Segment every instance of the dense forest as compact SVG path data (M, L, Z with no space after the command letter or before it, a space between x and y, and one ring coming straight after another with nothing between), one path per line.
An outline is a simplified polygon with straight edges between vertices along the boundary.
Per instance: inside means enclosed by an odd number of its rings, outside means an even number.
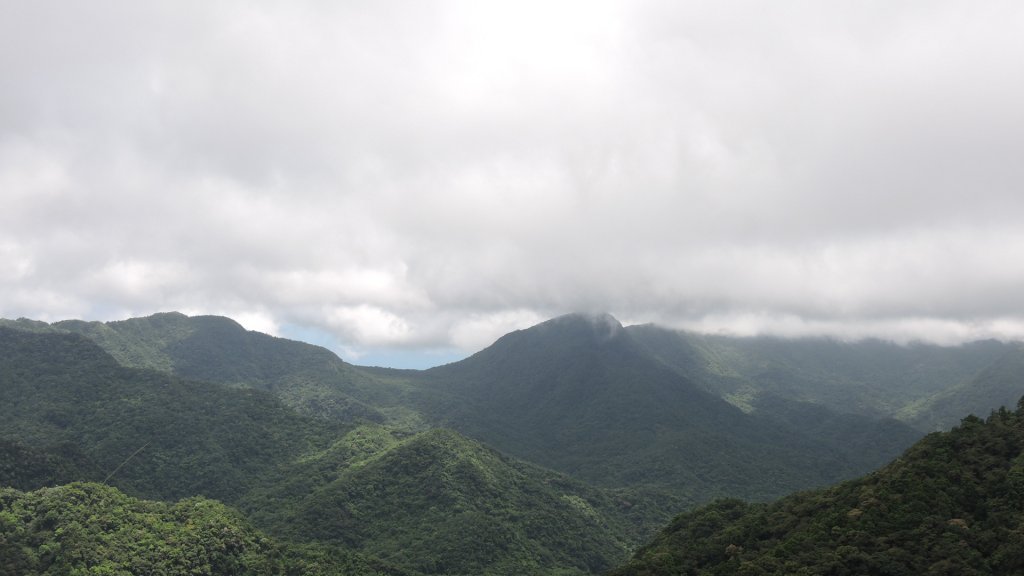
M610 316L569 315L502 337L493 345L463 361L416 374L415 397L423 412L437 415L443 423L508 452L599 485L610 486L656 486L698 502L725 495L761 500L774 498L795 490L824 485L860 474L882 465L919 437L921 433L894 420L879 420L849 413L842 418L817 418L817 428L803 426L803 412L830 412L819 405L791 402L787 409L801 414L788 420L779 413L748 413L703 388L695 374L682 374L651 357L631 333Z
M507 457L455 432L442 429L416 431L384 427L371 421L347 421L301 413L287 406L269 391L185 380L161 371L123 367L93 342L79 334L0 328L0 475L5 485L26 491L78 480L109 483L131 496L170 501L197 496L215 498L243 511L267 534L288 541L353 551L412 572L435 574L515 574L526 565L543 572L591 573L612 567L683 504L671 495L593 488L561 474Z
M928 430L943 426L957 406L982 415L1020 396L1024 354L1019 344L981 342L959 347L700 336L648 326L623 327L611 316L568 315L510 334L466 360L422 372L353 366L323 348L248 331L229 319L169 313L111 323L0 321L0 551L10 574L140 574L162 569L166 574L597 574L614 568L640 552L616 574L957 573L960 564L984 557L978 573L1012 573L1018 523L1014 511L1022 414L998 410L985 422L970 416L950 433L930 435L892 462ZM930 493L942 506L918 502Z
M1007 575L1024 573L1024 400L1015 411L998 409L985 420L971 416L949 432L929 435L888 466L862 478L827 489L796 494L769 504L748 504L738 500L722 500L677 517L626 566L612 572L612 576L701 575L917 575Z
M120 576L157 574L206 576L237 575L325 576L341 574L402 576L405 572L347 551L319 546L283 545L255 529L235 511L215 501L195 496L173 504L133 499L114 488L94 483L74 483L24 492L0 487L0 576L79 574Z

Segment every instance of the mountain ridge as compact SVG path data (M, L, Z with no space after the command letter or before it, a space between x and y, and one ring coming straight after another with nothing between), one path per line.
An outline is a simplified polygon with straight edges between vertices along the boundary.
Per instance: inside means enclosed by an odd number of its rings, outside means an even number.
M523 569L581 574L609 568L657 521L671 513L722 495L760 500L849 478L888 461L920 434L898 422L833 411L827 400L800 396L830 369L838 370L823 390L868 384L877 373L920 392L930 386L949 392L922 400L921 412L967 396L983 403L1018 386L1024 363L1014 348L988 343L950 357L922 347L905 356L876 342L853 348L828 342L730 341L671 332L655 327L625 327L609 314L569 314L509 334L465 360L423 371L372 370L349 365L325 349L247 331L231 319L169 313L113 323L0 321L0 457L0 481L21 488L104 477L130 494L171 499L201 494L225 499L273 534L388 560L406 570L441 574L517 574ZM939 387L919 380L965 358L969 361ZM362 405L368 412L332 409L328 401ZM915 361L939 357L935 366L916 367ZM863 363L881 350L883 363ZM746 507L716 508L728 516ZM475 537L487 546L468 546ZM941 387L969 373L955 386Z
M630 562L611 572L609 576L665 576L678 574L741 575L882 574L1015 575L1024 571L1024 459L1024 399L1014 412L1001 408L992 412L986 420L970 415L949 432L929 434L888 466L862 477L825 489L798 493L768 504L748 504L731 498L679 515L653 540L638 551Z
M457 568L467 574L517 574L513 567L528 561L544 571L561 569L572 575L607 568L624 559L627 550L669 516L643 493L604 491L515 460L451 431L435 429L417 434L366 423L358 426L299 414L268 391L186 380L155 370L124 367L89 338L72 332L23 331L0 327L0 454L12 460L0 462L0 480L30 491L67 481L106 481L132 496L171 500L203 494L246 509L256 525L276 536L313 544L321 537L329 548L366 555L387 554L407 571L436 573ZM493 535L516 534L516 547L466 547L466 527L444 520L460 506L476 529ZM575 544L559 543L537 525L571 526ZM322 530L339 524L352 538L339 540ZM601 507L601 526L593 527L586 507ZM659 504L682 508L670 496L658 495ZM401 550L417 550L417 557L397 555ZM302 522L309 514L324 522ZM631 506L618 507L619 499L632 501ZM0 529L7 527L0 505ZM432 545L423 548L424 534ZM419 460L424 468L409 467Z
M786 424L748 415L694 383L689 377L654 359L629 331L609 315L570 314L504 335L490 346L464 360L421 372L416 384L421 411L433 414L444 424L512 454L602 485L659 485L681 490L698 501L731 492L762 499L829 481L884 462L859 463L851 466L842 459L856 456L836 444L825 446ZM907 429L897 449L909 444L918 434Z
M212 382L269 391L300 412L327 419L383 421L387 418L374 407L374 392L370 378L323 347L246 330L234 320L219 316L187 316L175 311L105 323L67 320L47 325L49 330L82 334L98 344L126 367L154 369L190 380ZM44 330L44 324L6 321L9 327Z

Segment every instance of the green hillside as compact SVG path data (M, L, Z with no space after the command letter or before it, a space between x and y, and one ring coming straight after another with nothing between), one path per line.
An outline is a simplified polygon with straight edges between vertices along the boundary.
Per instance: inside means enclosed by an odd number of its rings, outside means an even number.
M174 576L322 576L342 574L357 576L389 575L401 576L404 572L354 554L307 547L283 546L256 530L236 512L215 501L192 497L174 504L133 499L111 487L98 484L77 483L29 492L0 487L0 576L24 576L68 574L125 576L147 574Z
M0 327L0 438L30 446L36 451L66 451L71 444L79 455L77 467L88 473L75 479L97 480L97 469L112 475L111 482L133 495L151 498L175 499L199 494L232 502L294 456L326 445L347 428L340 424L301 416L281 404L271 393L186 381L157 371L124 368L91 341L77 334L24 332Z
M254 525L280 541L302 543L300 548L271 546L274 555L330 564L352 562L420 574L590 574L620 563L675 512L723 495L761 501L852 477L886 464L921 435L904 423L876 416L899 407L898 416L924 428L942 422L959 407L984 407L1018 390L1024 359L1019 346L988 342L954 348L824 341L702 337L650 327L623 328L612 316L568 315L507 335L469 359L426 371L373 369L350 366L325 349L248 331L229 319L170 313L113 323L0 321L0 485L27 491L76 481L107 482L130 496L168 500L204 496L238 507ZM736 518L773 508L730 500L710 508L721 518Z
M619 563L660 522L666 521L664 505L672 499L644 497L631 492L610 492L593 489L566 477L501 455L452 431L437 429L405 437L378 427L364 427L354 431L329 450L298 465L291 476L281 484L252 494L243 505L259 522L293 538L302 536L349 547L428 574L584 574L598 572ZM284 499L296 502L287 508L276 504Z
M946 390L964 385L1014 349L1015 345L989 340L954 346L915 344L903 345L876 340L845 342L824 338L733 337L704 335L670 330L651 325L628 327L629 332L651 355L715 393L746 410L754 410L757 398L766 395L822 406L836 412L859 414L872 417L894 417L918 426L930 410L922 401ZM985 412L1006 403L1004 397L981 397ZM956 425L963 412L954 411L943 416L941 429Z
M370 405L384 401L385 388L378 386L363 373L324 348L247 330L231 319L214 316L189 317L179 313L161 313L147 317L107 323L72 320L54 323L52 328L83 334L98 344L125 366L158 370L192 380L214 382L269 391L302 413L339 420L384 421L384 416Z
M295 413L270 392L183 380L154 370L125 368L88 339L75 333L0 329L0 478L5 485L30 489L78 480L108 481L132 495L171 500L204 494L244 508L256 525L278 538L307 543L326 554L362 553L386 556L389 564L430 574L513 574L526 565L550 573L580 574L612 566L683 504L667 496L592 489L557 474L512 459L449 431L436 430L414 435L375 425L357 427ZM90 539L81 546L102 546Z
M34 446L6 438L0 438L0 487L8 487L24 490L29 490L82 480L100 481L107 475L74 444L70 442L44 447Z
M502 337L495 344L465 360L418 374L418 409L436 421L511 454L604 486L662 486L698 502L725 495L766 499L811 486L819 486L856 475L885 463L920 435L903 425L876 426L873 420L860 419L861 427L831 427L832 419L819 419L817 430L805 430L801 423L747 414L704 389L692 379L658 361L612 317L569 315Z
M901 416L924 430L942 430L948 428L963 413L985 414L995 406L1010 405L1024 393L1024 346L1018 343L1010 346L1008 350L994 362L971 379L907 406Z
M451 427L505 452L605 486L658 486L696 502L725 495L765 499L810 486L823 485L880 466L910 443L920 434L891 422L822 413L822 406L787 403L778 413L766 407L784 405L761 398L762 413L751 418L714 397L716 371L707 370L698 355L689 363L670 363L652 351L650 341L640 341L610 317L569 316L507 336L465 361L428 371L397 371L362 369L348 365L325 349L244 330L230 319L170 313L112 323L68 321L53 324L52 329L84 333L127 364L160 368L184 377L267 390L304 413L349 421L386 421L414 431L436 426Z
M930 434L892 464L870 475L828 489L796 494L770 504L747 504L737 500L724 500L677 517L655 540L640 550L629 564L610 573L615 576L696 575L873 575L1007 575L1024 573L1024 401L1015 412L1000 409L984 421L972 416L950 432Z

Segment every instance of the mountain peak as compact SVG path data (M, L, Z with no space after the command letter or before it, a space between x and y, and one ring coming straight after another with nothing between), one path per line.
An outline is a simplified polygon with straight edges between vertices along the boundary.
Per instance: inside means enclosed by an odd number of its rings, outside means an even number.
M606 342L618 336L624 329L621 323L613 316L607 313L572 313L557 317L537 325L527 331L545 332L552 330L564 331L578 335L589 334L600 342Z

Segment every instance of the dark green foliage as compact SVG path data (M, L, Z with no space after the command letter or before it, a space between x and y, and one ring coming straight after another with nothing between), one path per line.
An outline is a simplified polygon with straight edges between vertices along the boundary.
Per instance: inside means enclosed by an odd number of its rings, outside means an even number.
M762 394L752 403L754 408L753 414L798 431L805 436L816 439L847 463L847 471L861 473L881 467L923 435L920 432L906 424L891 418L873 419L861 415L837 412L818 404L789 400L769 394Z
M339 425L302 417L283 406L269 393L184 381L159 372L124 368L90 341L76 334L34 333L0 328L0 436L41 451L72 444L88 463L76 479L97 479L96 470L111 473L141 447L141 451L115 473L110 481L133 494L153 498L172 499L201 494L231 502L296 455L326 444L344 429Z
M22 490L31 490L42 487L63 484L82 479L101 480L104 474L78 447L70 442L45 448L36 448L11 440L0 438L0 486L12 487Z
M373 380L326 349L308 344L249 331L228 318L209 316L189 317L179 313L165 313L110 323L71 321L55 323L52 328L83 334L93 340L125 366L152 369L175 374L186 379L213 382L270 391L294 408L306 414L345 421L383 421L383 415L368 404L382 401L382 388L373 385Z
M919 436L908 429L891 439L892 445L863 443L872 448L865 453L851 450L848 434L862 435L859 430L846 428L808 433L798 424L746 414L656 359L610 316L594 317L570 315L504 336L492 346L463 361L419 373L418 406L422 412L455 429L512 454L604 486L662 486L701 502L724 494L766 500L798 489L823 485L864 472L888 460ZM874 422L862 419L866 430Z
M1024 345L1019 344L1008 345L1008 350L990 365L969 380L908 406L903 415L920 428L932 431L946 429L964 413L984 413L996 406L1011 405L1024 391Z
M795 489L829 483L882 465L921 434L878 416L895 413L922 426L925 397L972 376L1008 349L1002 343L984 342L962 347L901 346L875 341L848 344L824 339L731 338L700 336L645 326L624 329L612 318L570 316L510 335L468 360L426 372L356 369L321 348L248 331L226 318L169 313L111 323L61 322L50 328L85 333L125 364L154 367L188 377L268 390L299 411L333 419L389 422L413 430L446 425L516 455L592 481L614 486L666 486L697 501L724 495L769 499ZM717 402L707 394L722 398L752 414L748 417Z
M0 475L4 481L24 489L81 479L108 481L129 493L168 500L200 494L243 504L258 526L296 541L324 540L331 548L312 546L288 566L306 566L314 574L318 565L336 565L357 550L387 556L388 562L432 573L513 574L526 566L547 572L579 573L613 565L680 505L672 499L634 493L598 491L511 459L450 432L439 429L415 436L368 424L356 429L294 413L269 392L186 381L158 371L125 368L89 340L77 334L49 331L30 332L0 328ZM81 546L103 555L103 542L85 539ZM364 558L368 566L387 567Z
M773 337L744 338L693 334L644 325L627 329L653 356L719 395L740 406L751 409L758 396L769 395L793 401L813 403L841 413L894 417L916 425L915 413L928 410L919 404L921 400L968 382L1013 349L1014 345L990 340L949 347L921 344L902 345L876 340L845 342L824 338L805 338L789 339ZM942 429L957 424L964 411L946 415ZM1007 403L1006 398L979 398L991 402L983 406L986 411Z
M276 487L255 493L242 505L265 525L293 538L304 536L347 546L426 573L462 574L589 573L602 570L622 561L660 514L650 498L595 490L557 474L514 460L450 431L438 429L403 438L375 426L357 429L325 453L299 464L290 478ZM303 495L292 507L273 506L280 501L294 500L297 493Z
M1024 408L1013 412L999 409L985 421L971 416L950 432L932 434L908 450L904 456L876 473L829 489L793 495L771 504L745 504L736 500L721 501L677 517L653 542L640 550L628 565L612 572L615 576L696 575L816 575L820 574L883 575L953 574L1008 575L1024 573Z
M762 499L848 477L889 460L915 436L902 424L864 417L886 403L949 388L951 381L980 383L974 390L1010 390L1021 367L1002 344L984 343L942 359L935 350L870 343L851 349L834 342L756 339L740 343L678 334L661 340L621 326L611 317L569 316L509 335L468 360L427 372L353 368L322 348L250 332L226 318L162 314L107 324L70 321L51 325L22 320L0 323L0 482L28 489L76 480L109 481L132 495L171 499L203 494L242 507L253 523L273 536L306 543L285 549L260 536L245 545L252 562L228 565L262 573L394 572L392 565L426 574L582 574L609 568L670 513L722 494ZM832 499L800 504L799 513L751 519L745 541L706 541L700 554L722 560L718 574L759 568L746 557L759 547L758 525L774 526L773 535L804 526L802 513L825 508ZM691 539L731 530L734 523L776 508L727 501L675 523ZM829 543L845 570L868 569L856 533ZM556 472L520 462L446 429L422 430L445 424L499 449L605 486L593 489ZM912 551L891 547L881 553L893 567ZM1015 471L1007 482L1024 495L1024 472ZM974 557L940 559L948 572ZM980 513L939 528L976 525ZM924 380L947 369L952 372L934 386ZM104 550L102 540L83 540L85 548ZM853 413L839 414L833 404L849 402ZM1000 364L987 361L997 348L1007 359ZM402 423L401 431L371 423L385 421ZM855 517L874 518L859 501ZM661 551L657 557L673 566L676 556ZM1009 559L1013 550L981 549ZM785 549L802 550L806 541L796 539ZM799 574L799 559L784 566ZM1014 542L1013 529L998 536ZM106 515L102 497L94 505ZM30 513L19 521L38 522ZM912 366L934 360L935 367Z
M27 493L0 487L0 576L23 576L68 574L125 576L147 574L202 576L250 575L285 576L343 574L364 575L400 573L352 554L282 546L255 530L235 512L217 502L200 498L190 498L174 504L136 500L113 488L97 484L76 483Z

